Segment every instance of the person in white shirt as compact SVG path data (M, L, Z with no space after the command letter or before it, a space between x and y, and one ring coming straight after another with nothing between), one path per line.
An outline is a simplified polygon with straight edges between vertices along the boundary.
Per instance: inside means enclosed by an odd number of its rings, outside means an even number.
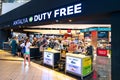
M29 39L26 39L26 42L20 45L23 47L25 47L24 58L24 63L26 66L26 58L28 58L28 62L30 66L30 46L33 44L31 44Z

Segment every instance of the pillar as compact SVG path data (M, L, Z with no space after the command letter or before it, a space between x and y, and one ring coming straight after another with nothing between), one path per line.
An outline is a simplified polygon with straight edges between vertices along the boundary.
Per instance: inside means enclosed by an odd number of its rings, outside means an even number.
M3 47L3 42L7 42L8 40L9 37L10 39L11 34L10 30L4 30L0 29L0 49L4 48Z
M112 76L112 80L120 80L120 12L115 12L117 13L113 13L111 17L111 24L112 28L111 26L112 31L111 35L112 39L112 60L111 58L112 62L111 66L112 70L112 74L111 72Z

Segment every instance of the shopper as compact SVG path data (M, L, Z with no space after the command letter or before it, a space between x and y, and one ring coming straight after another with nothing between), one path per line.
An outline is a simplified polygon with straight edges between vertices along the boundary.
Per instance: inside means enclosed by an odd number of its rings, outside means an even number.
M43 51L45 47L46 47L48 43L47 44L47 40L43 34L41 42L40 51Z
M55 47L55 43L54 39L51 39L48 46L53 49Z
M20 46L21 44L20 40L17 44L17 53L20 58L21 56L21 51L22 47Z
M41 59L43 59L44 49L47 45L48 44L46 39L44 35L43 35L41 39L40 47L39 50L42 55Z
M30 66L30 46L33 44L31 44L29 39L26 39L25 44L24 42L21 46L23 47L24 50L25 48L24 53L24 63L26 66L26 58L28 58L28 62Z
M17 48L17 46L16 37L13 37L13 41L12 39L10 46L11 46L12 55L15 56L16 56Z
M75 52L77 48L77 45L73 42L72 41L69 45L68 49L67 47L68 52Z
M86 49L87 53L86 51L87 55L91 56L91 60L93 61L93 47L89 42L88 45Z
M64 49L63 44L61 40L59 40L59 46L60 50L63 50Z
M34 37L33 40L32 46L35 46L36 48L37 44L38 38Z
M37 44L38 49L41 45L41 41L42 42L41 38L38 38L37 43Z
M76 52L81 53L83 53L83 47L79 45L78 46L76 50Z

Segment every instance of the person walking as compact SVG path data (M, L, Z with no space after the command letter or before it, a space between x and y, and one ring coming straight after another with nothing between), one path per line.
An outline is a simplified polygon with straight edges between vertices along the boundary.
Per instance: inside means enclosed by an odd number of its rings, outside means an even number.
M31 44L29 39L26 39L25 43L21 44L21 45L24 49L24 63L26 66L26 58L28 58L28 62L30 66L30 46L33 44Z

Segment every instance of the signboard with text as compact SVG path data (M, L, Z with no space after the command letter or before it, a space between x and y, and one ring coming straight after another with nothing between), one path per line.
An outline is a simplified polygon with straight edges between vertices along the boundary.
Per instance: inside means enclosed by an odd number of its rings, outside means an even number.
M49 65L53 66L53 54L49 52L44 52L44 63Z
M89 74L90 72L91 74L91 64L92 66L91 58L89 57L87 57L83 59L83 65L82 63L83 67L82 71L84 72L82 72L83 76L85 76Z
M81 64L82 62L80 61L83 61L79 58L78 58L67 56L66 59L67 59L66 62L67 60L66 65L66 70L76 74L81 75L81 71L82 65Z
M74 4L64 7L52 10L51 11L41 12L37 14L32 15L30 16L15 20L15 22L14 20L12 24L13 26L27 24L28 23L39 22L52 19L56 19L62 17L70 16L74 15L79 14L82 12L82 3L78 3Z
M98 31L111 31L111 28L109 27L101 27L95 28L97 27L94 27L90 28L82 29L79 31L84 33L85 32Z
M107 49L97 49L97 55L100 56L107 56Z
M109 36L108 31L99 31L98 34L98 38L108 38Z

